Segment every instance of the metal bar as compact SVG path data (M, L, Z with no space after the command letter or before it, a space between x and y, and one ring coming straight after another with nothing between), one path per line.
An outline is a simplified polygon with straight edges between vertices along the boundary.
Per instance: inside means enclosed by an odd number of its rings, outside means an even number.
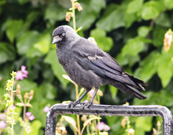
M45 135L55 135L56 121L58 115L61 114L68 114L87 115L96 115L121 116L138 116L136 117L143 116L159 116L163 118L163 135L173 135L173 119L171 111L166 107L164 106L156 105L152 105L134 106L126 106L108 105L95 105L97 104L92 105L87 109L82 110L80 109L82 105L83 104L79 104L77 105L73 108L67 108L67 105L69 104L56 104L52 106L47 114L46 122Z

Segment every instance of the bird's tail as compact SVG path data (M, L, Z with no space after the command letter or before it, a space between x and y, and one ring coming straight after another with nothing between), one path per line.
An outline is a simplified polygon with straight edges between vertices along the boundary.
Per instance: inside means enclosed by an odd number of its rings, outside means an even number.
M111 83L109 84L121 90L122 92L134 95L136 98L137 96L137 98L142 100L147 98L146 96L142 94L139 90L144 90L145 92L145 88L141 86L147 86L147 84L143 82L143 81L133 77L133 76L130 75L126 73L126 74L129 78L130 79L134 82L134 85L126 84L128 83L123 83L118 81L112 80L108 83Z

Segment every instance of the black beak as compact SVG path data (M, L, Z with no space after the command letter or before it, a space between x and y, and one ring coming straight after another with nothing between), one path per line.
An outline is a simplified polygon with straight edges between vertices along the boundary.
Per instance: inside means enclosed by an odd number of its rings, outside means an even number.
M52 44L56 44L57 42L62 41L62 37L61 37L57 35L53 37L53 39Z

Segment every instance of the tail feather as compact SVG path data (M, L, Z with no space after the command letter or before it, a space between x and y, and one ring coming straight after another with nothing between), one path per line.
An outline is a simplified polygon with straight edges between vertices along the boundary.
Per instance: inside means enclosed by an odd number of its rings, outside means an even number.
M140 92L136 87L132 86L131 85L116 81L111 79L109 82L109 84L117 88L123 92L128 94L132 94L133 95L139 99L141 99L142 100L148 98ZM138 85L142 88L140 89L144 89L145 90L139 83Z
M127 87L132 90L132 94L136 97L142 100L142 99L146 99L147 97L140 92L138 90L131 86L126 84Z

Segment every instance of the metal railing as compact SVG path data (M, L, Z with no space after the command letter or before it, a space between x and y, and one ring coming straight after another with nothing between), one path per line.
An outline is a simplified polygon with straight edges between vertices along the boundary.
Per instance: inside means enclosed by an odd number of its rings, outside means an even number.
M81 106L80 104L71 109L72 108L67 108L67 105L69 104L56 104L52 106L47 114L45 131L45 135L55 135L56 123L57 116L60 114L68 114L87 115L99 115L104 116L102 115L115 116L137 116L135 117L144 116L159 116L163 118L163 135L173 135L173 119L171 111L167 108L168 107L158 105L154 105L132 106L126 106L108 105L95 105L97 104L91 105L88 109L80 110Z

